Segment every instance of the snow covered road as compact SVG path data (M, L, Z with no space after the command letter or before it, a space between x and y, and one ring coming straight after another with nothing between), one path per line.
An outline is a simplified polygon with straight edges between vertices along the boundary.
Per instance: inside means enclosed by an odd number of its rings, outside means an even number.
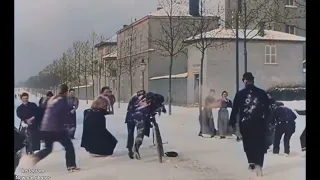
M145 138L141 151L141 161L129 159L125 148L126 142L126 126L124 123L124 119L126 107L123 103L120 109L116 108L114 116L107 116L107 128L117 138L119 142L116 148L115 153L112 157L100 158L91 157L83 148L80 148L80 142L82 130L83 110L89 106L82 100L77 115L78 125L76 135L76 140L73 141L76 149L77 163L83 170L79 172L71 173L67 173L65 167L64 152L58 143L55 144L54 152L35 167L38 169L42 169L46 172L38 176L49 176L53 179L62 180L94 180L98 179L119 180L191 180L244 180L255 175L247 170L247 163L241 142L237 143L235 139L229 139L201 138L197 136L199 128L197 108L173 107L173 116L162 115L158 120L163 140L169 144L164 145L165 151L175 151L179 153L179 156L175 158L166 158L163 164L158 163L155 149L148 146L152 144L152 138ZM301 180L305 179L305 158L299 155L300 151L299 137L305 127L305 116L299 116L297 120L297 128L291 142L291 156L289 157L268 153L265 158L264 177L258 179L280 179ZM38 102L37 98L31 96L30 101ZM15 118L15 125L19 125L19 120ZM17 99L15 104L21 104ZM281 144L281 152L283 152L283 147Z

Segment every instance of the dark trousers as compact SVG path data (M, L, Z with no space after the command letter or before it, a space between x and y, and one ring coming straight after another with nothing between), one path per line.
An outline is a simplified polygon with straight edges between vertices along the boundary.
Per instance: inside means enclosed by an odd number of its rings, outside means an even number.
M242 136L243 145L247 158L249 164L254 164L263 167L264 161L264 157L266 150L266 132L265 128L267 128L268 127L263 127L263 125L251 125L250 122L248 123L241 123L240 126L240 132Z
M200 127L200 131L199 134L202 134L202 122L200 118L199 123Z
M141 145L143 141L145 128L145 121L143 120L135 120L133 121L128 121L127 124L128 135L127 140L127 146L128 150L132 151L133 145L138 150ZM137 131L137 135L134 143L134 131L136 126Z
M306 128L305 128L300 137L300 141L302 150L304 150L306 147Z
M292 136L295 131L295 124L293 123L283 123L276 125L275 129L275 133L273 145L273 153L278 154L280 150L280 142L283 135L284 135L283 142L284 140L284 152L287 154L291 153L290 152L290 140Z
M52 152L53 148L53 143L57 141L63 146L66 152L65 156L67 169L69 167L76 167L75 156L75 150L72 142L67 132L42 132L43 138L45 144L45 148L34 154L39 159L39 161L43 159L49 155Z

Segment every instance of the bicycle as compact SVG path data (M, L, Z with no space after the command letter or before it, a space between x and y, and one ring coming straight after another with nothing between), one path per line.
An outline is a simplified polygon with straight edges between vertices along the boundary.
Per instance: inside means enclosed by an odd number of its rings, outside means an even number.
M152 123L152 129L153 141L153 145L150 147L156 146L159 162L160 163L164 162L162 161L162 157L164 156L163 144L166 144L169 142L163 143L162 140L162 139L159 127L155 117L156 113L155 113L153 114L152 114L150 118L150 122Z

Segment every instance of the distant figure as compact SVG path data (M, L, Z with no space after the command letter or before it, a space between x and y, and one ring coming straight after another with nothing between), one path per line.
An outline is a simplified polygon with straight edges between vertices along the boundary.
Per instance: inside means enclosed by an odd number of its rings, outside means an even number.
M110 114L114 114L114 104L116 100L115 97L110 89L110 87L106 86L101 89L101 93L105 96L108 97L110 103L110 107L109 108Z
M219 99L220 104L221 102L221 106L218 112L218 121L217 119L218 125L218 135L219 135L221 139L223 139L227 136L231 136L232 135L232 131L229 125L229 113L227 108L232 108L232 101L227 98L228 97L228 93L227 91L223 91L221 95L222 96L221 99Z
M33 152L38 150L40 149L39 130L39 121L40 123L39 116L39 111L38 107L35 103L31 102L29 102L29 95L26 93L22 93L21 97L22 103L21 105L17 107L16 113L17 115L21 120L19 130L25 134L27 138L27 146L26 148L27 154L33 154Z
M15 93L14 97L15 95L15 99L17 99L17 95Z
M267 121L270 113L269 106L269 99L265 91L254 86L254 78L252 73L248 72L243 74L243 81L245 85L245 88L236 93L230 119L230 125L235 128L238 112L239 114L240 120L239 124L240 128L240 132L242 136L243 145L247 158L249 165L249 170L255 170L258 176L262 176L262 169L264 161L264 155L266 151L266 139Z
M208 99L212 97L213 99L215 94L215 90L214 89L210 89L209 93L205 99L205 103L206 105L206 101L210 101L210 99ZM215 100L216 99L214 99L214 100Z
M115 147L116 147L118 141L117 140L106 128L106 120L105 115L109 115L109 112L105 111L99 102L100 101L94 101L92 104L91 108L84 111L83 130L81 143L81 147L85 148L86 151L95 156L105 156L112 155Z
M208 97L206 103L201 112L199 116L199 122L201 127L200 131L199 136L203 137L203 134L207 134L210 135L211 138L215 136L216 132L215 126L214 123L214 119L212 111L212 109L214 106L215 100L213 97L209 96Z
M297 117L294 112L290 109L284 106L283 107L283 103L279 104L278 104L272 112L269 118L269 122L273 125L275 125L275 131L273 145L273 153L275 154L279 154L280 148L280 141L283 135L284 135L284 151L286 155L290 155L290 140L295 131L295 121Z
M75 139L76 125L77 125L76 110L78 109L79 101L74 95L75 91L74 89L70 89L69 91L68 102L70 113L69 111L70 119L70 123L69 123L66 125L71 139Z
M40 130L41 130L41 137L45 144L45 148L31 156L29 156L29 161L31 164L33 166L46 157L52 152L54 142L59 142L64 148L66 152L65 156L67 171L72 172L80 170L76 165L76 160L74 147L72 142L64 126L68 122L70 117L69 114L69 107L67 99L68 91L68 86L63 83L60 87L59 94L50 98L43 118Z

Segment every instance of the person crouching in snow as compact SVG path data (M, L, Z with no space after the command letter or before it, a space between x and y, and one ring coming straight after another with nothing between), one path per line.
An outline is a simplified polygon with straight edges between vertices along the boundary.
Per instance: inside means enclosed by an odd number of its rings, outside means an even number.
M142 112L137 111L138 108L142 108L142 105L147 108L146 99L146 92L143 90L141 90L136 93L133 96L129 102L127 109L127 113L126 117L125 122L127 125L128 134L127 139L127 143L128 155L130 159L134 158L135 155L136 159L140 159L139 148L142 143L144 135L144 131L145 125L143 120L143 116ZM134 144L134 133L136 127L137 129L137 134L136 139ZM132 149L132 148L134 147L134 153ZM134 117L134 115L135 111L136 113ZM137 116L140 115L140 117Z
M275 125L275 131L273 145L273 153L275 154L279 154L280 148L280 141L282 136L284 135L284 153L289 156L290 150L290 140L295 131L295 121L297 117L295 113L290 109L284 106L283 103L276 103L276 107L275 108L271 113L269 121L272 125Z

